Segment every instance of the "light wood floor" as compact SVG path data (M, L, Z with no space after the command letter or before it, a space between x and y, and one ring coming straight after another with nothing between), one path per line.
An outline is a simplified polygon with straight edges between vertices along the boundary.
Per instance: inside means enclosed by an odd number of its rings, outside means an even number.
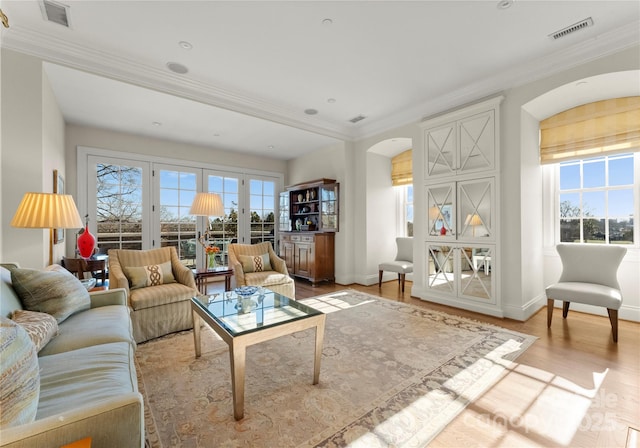
M404 296L396 281L383 283L382 288L376 286L323 284L313 287L306 281L296 281L296 297L300 299L350 288L374 295L497 325L538 337L537 341L513 363L505 376L487 392L472 403L437 436L430 447L546 447L550 446L571 447L638 447L637 434L633 429L640 430L640 324L627 321L619 321L619 343L613 344L609 318L570 311L567 320L562 319L562 311L556 308L551 329L546 327L546 312L544 308L525 322L497 318L428 302L410 297L411 283L407 281ZM212 282L209 287L209 293L221 287Z

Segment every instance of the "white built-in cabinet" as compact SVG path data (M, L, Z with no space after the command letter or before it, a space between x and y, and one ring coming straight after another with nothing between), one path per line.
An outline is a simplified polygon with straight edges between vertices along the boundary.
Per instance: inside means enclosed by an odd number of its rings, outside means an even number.
M422 122L424 149L424 193L426 212L426 230L424 234L424 258L423 287L416 293L424 299L494 315L502 315L498 290L499 266L499 181L499 108L503 97L498 97Z

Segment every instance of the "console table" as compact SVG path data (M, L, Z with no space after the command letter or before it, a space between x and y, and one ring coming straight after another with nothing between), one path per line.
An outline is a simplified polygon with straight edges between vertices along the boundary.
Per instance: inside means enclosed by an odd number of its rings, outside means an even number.
M228 267L224 266L210 269L194 269L194 275L195 279L197 288L202 294L206 294L206 283L205 279L212 277L221 276L225 276L225 291L231 291L231 278L233 274L233 270Z

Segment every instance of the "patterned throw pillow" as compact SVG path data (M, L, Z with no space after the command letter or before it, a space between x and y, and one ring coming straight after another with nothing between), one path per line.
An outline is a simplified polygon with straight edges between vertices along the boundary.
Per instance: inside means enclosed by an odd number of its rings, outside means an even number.
M58 271L17 268L11 271L12 284L25 309L50 314L60 323L72 314L90 308L90 297L87 290L75 276L66 270Z
M244 273L258 272L269 271L273 270L270 264L269 254L253 255L239 255L240 262L242 265Z
M54 337L58 334L58 325L56 319L49 314L25 310L15 310L11 319L25 329L33 342L38 352Z
M39 397L40 385L39 369L36 348L26 332L20 325L0 315L0 357L1 361L0 366L0 401L0 428L4 428L33 422L36 416Z
M175 283L175 278L172 272L171 261L166 262L158 265L151 265L139 267L124 267L124 272L129 281L131 289L134 289L171 283Z

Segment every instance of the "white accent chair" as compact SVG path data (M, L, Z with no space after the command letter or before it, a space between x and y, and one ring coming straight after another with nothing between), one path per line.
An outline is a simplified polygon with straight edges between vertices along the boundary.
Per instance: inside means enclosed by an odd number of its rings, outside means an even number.
M613 341L617 343L618 335L618 311L622 303L622 296L617 278L617 272L620 264L626 252L626 248L616 245L590 244L557 244L556 249L561 258L563 269L559 282L546 288L547 304L547 319L548 327L551 326L554 304L554 300L563 300L563 318L567 318L570 302L606 307L612 327Z
M413 273L413 237L396 237L397 251L395 261L384 262L379 264L379 287L381 287L383 274L383 271L398 272L398 281L401 286L402 293L404 293L405 287L405 277L407 273Z

